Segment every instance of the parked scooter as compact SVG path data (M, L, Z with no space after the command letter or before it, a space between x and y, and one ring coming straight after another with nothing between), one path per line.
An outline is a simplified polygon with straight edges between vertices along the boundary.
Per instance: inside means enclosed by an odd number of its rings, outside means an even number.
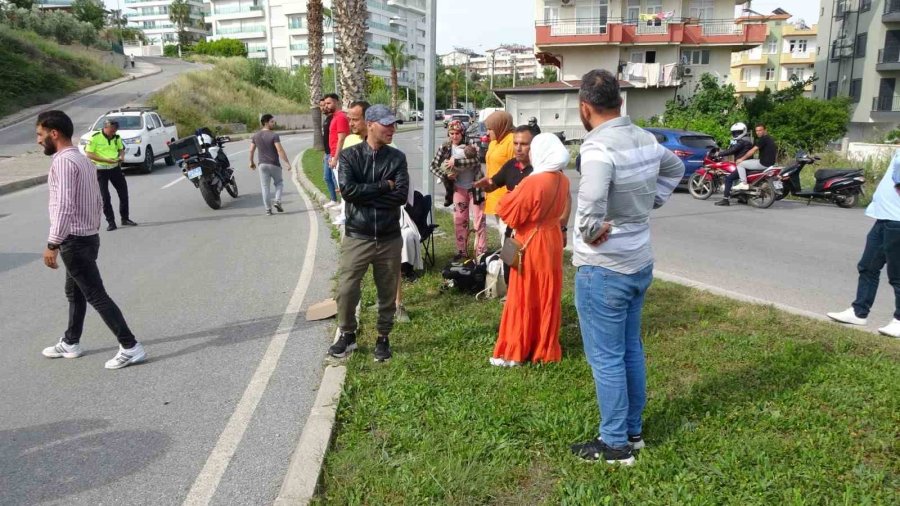
M820 169L815 172L815 186L810 190L802 190L800 175L803 168L821 159L817 156L811 157L803 152L797 154L796 162L782 171L780 177L783 184L783 189L779 198L783 198L791 194L800 198L807 198L809 203L814 199L830 201L843 208L853 208L857 206L865 179L862 171L858 169Z
M211 209L218 209L222 206L220 194L223 189L234 198L238 198L238 187L227 158L224 153L224 144L230 142L230 138L225 136L215 137L213 144L205 143L201 145L198 136L189 136L170 143L170 153L176 158L184 176L199 189L204 200ZM215 148L219 148L216 153L211 153Z
M747 177L749 189L745 190L732 189L731 196L735 198L740 202L762 209L770 207L782 190L782 182L779 176L781 171L780 167L773 166L761 171L748 171ZM724 187L725 177L737 170L735 162L724 161L714 155L717 150L711 150L704 159L704 164L688 179L688 191L696 199L705 200L718 191L720 187Z

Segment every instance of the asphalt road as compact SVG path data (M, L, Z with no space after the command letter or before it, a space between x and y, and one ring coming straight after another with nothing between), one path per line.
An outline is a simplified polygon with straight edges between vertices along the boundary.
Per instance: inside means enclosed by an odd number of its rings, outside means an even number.
M132 217L140 226L101 233L100 267L107 288L151 358L148 363L116 371L105 370L102 363L114 355L118 344L92 309L88 313L83 339L86 355L76 360L42 358L41 349L56 342L65 328L68 307L63 292L64 274L44 267L40 255L48 229L46 185L0 197L0 344L5 350L0 359L0 504L176 504L184 501L193 487L212 497L211 504L266 504L276 497L318 386L329 340L328 322L308 323L303 317L307 306L330 296L337 252L326 225L308 211L292 183L286 180L285 214L264 216L257 174L247 170L247 140L225 146L236 167L241 197L235 200L223 193L223 209L208 209L198 190L182 178L177 167L165 167L161 160L151 175L128 175ZM282 138L292 158L311 142L309 134ZM302 271L313 276L300 283ZM302 312L296 321L289 310Z
M651 221L656 270L749 296L820 314L846 309L855 297L857 277L856 265L862 253L866 235L874 221L864 215L864 208L843 209L827 204L786 201L776 202L771 208L762 210L743 205L733 205L727 208L713 206L722 194L718 194L705 201L695 200L685 191L678 190L664 207L654 212ZM884 273L867 328L874 329L891 322L894 307L892 289ZM418 131L400 135L397 144L408 153L412 181L421 189L422 133ZM572 182L573 203L577 198L579 174L573 170L566 170ZM445 129L439 126L436 130L436 146L446 138ZM443 186L435 185L435 200L440 206L443 196ZM866 188L866 192L874 192L874 188Z
M163 68L161 73L122 83L90 95L82 97L61 107L73 120L76 139L89 129L100 115L114 108L129 105L142 104L150 94L168 84L180 74L200 68L200 66L174 59L162 58L142 58L140 59ZM32 118L22 122L0 129L0 157L16 156L28 152L36 150L35 137Z

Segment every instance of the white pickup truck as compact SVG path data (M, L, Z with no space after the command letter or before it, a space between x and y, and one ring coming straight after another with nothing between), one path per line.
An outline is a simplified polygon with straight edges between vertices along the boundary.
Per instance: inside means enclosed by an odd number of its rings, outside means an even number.
M110 111L100 116L90 130L80 138L79 148L83 154L91 137L103 128L104 124L107 120L114 120L119 124L118 134L122 139L125 146L125 160L123 164L123 169L134 167L145 173L152 172L156 159L164 158L167 165L173 165L174 161L170 156L168 143L179 138L174 124L162 120L154 109L146 107L127 107Z

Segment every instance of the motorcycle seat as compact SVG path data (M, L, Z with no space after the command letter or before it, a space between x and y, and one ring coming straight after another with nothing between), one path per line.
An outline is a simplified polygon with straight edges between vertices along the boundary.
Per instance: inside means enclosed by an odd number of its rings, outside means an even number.
M815 172L815 177L816 181L822 181L836 177L849 176L854 175L861 175L862 171L858 169L820 169Z

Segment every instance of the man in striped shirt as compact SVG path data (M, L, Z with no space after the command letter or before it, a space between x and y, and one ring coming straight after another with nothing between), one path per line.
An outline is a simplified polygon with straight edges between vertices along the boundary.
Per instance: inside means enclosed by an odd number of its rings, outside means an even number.
M69 302L69 316L68 327L64 335L56 345L43 349L43 356L50 358L77 358L83 354L80 340L88 302L100 314L106 324L119 340L120 348L115 357L104 364L107 369L117 369L146 360L147 355L130 330L119 308L106 292L96 262L99 250L99 230L101 210L101 201L95 169L91 162L72 145L71 139L74 129L71 119L61 111L45 111L38 116L36 127L37 141L44 149L44 154L53 157L48 179L50 228L47 247L43 256L44 264L51 269L58 269L58 257L61 256L66 270L65 292Z
M666 202L684 174L684 165L680 159L657 142L652 134L632 124L628 116L621 116L622 101L617 78L606 70L593 70L583 77L579 97L582 122L588 131L581 148L581 171L573 245L573 263L577 267L575 301L579 316L585 354L593 373L601 416L600 437L571 448L581 458L629 465L634 463L633 451L642 448L642 414L646 401L646 375L640 331L644 295L652 280L653 258L650 242L649 213Z

